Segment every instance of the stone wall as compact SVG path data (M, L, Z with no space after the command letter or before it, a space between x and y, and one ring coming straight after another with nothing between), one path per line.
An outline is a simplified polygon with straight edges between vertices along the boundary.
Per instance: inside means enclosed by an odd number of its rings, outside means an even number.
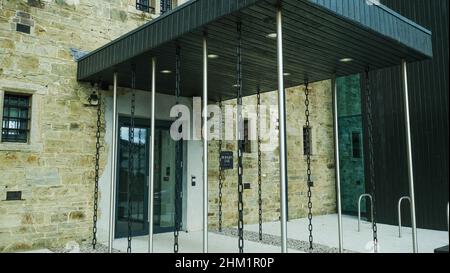
M311 84L310 106L312 133L312 148L313 152L312 161L312 178L314 182L313 195L313 215L319 215L336 212L335 178L333 140L331 80ZM287 88L287 138L289 219L307 217L307 203L306 159L303 153L303 127L305 123L304 87ZM262 175L263 217L264 221L278 221L280 212L279 175L279 151L278 138L271 142L266 140L262 144L267 148L262 154ZM251 189L244 190L244 224L253 224L258 222L258 192L257 169L257 144L255 140L252 144L252 153L244 153L244 183L251 183ZM218 141L211 141L209 147L209 206L209 221L211 228L217 228L218 221ZM237 173L236 169L224 171L225 177L223 191L223 216L224 226L237 226ZM277 106L277 91L261 94L262 105L269 106ZM234 151L234 162L237 162L236 152L237 148L236 141L224 141L223 150ZM243 104L256 105L256 96L244 98ZM235 104L235 101L228 101L223 104ZM270 121L275 124L276 120ZM228 119L233 118L227 115Z
M87 52L95 49L146 22L151 18L137 11L132 0L110 0L106 1L92 0L1 0L0 19L0 92L21 92L32 94L32 130L29 144L0 143L0 253L24 249L57 246L63 246L69 239L78 241L91 238L96 117L95 108L84 107L86 100L91 91L91 86L76 82L76 63L71 55L73 49ZM13 190L22 191L22 201L5 201L6 192ZM16 23L30 25L30 34L16 32ZM105 161L103 156L101 162L103 167Z

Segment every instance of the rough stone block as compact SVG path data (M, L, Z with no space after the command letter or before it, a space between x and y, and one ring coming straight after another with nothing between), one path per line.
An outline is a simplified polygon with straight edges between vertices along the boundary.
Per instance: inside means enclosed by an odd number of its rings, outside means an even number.
M39 168L28 168L26 171L26 178L29 184L36 186L55 186L60 185L61 181L59 173L57 169L55 168L43 168L37 167Z
M30 14L23 11L16 11L16 16L22 18L30 19L31 17L31 15Z

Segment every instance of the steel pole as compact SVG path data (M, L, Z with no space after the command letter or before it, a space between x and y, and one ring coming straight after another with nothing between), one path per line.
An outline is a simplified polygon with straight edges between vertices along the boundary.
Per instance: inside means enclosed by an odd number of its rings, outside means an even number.
M150 144L149 167L149 183L148 206L149 232L148 245L148 253L153 253L153 237L154 229L153 231L154 201L154 161L155 139L155 117L156 83L156 60L153 56L152 60L151 91L151 117L150 140Z
M114 221L115 217L115 210L116 178L117 156L117 134L118 136L117 127L117 118L118 120L117 113L117 81L118 75L115 71L113 81L113 103L112 112L113 117L112 122L111 141L112 139L111 148L111 155L110 160L111 158L110 189L110 204L109 227L109 243L108 245L109 249L109 253L113 253L113 244L115 229L115 225Z
M207 39L206 34L203 38L203 131L203 179L204 183L203 188L203 252L208 254L208 134L207 130L208 108L207 110L208 104L208 58Z
M332 79L332 98L333 102L334 132L335 159L335 169L336 189L336 193L337 197L336 200L337 204L338 220L338 230L339 248L339 252L342 253L343 251L343 239L342 216L341 194L340 177L340 165L339 137L338 110L337 97L337 93L336 74L333 74Z
M277 51L278 73L278 99L279 121L279 148L280 146L279 154L280 188L280 211L281 215L280 219L281 223L281 249L282 253L287 253L287 197L286 193L287 183L287 175L286 152L286 129L285 110L286 112L285 101L284 76L283 61L283 51L282 28L282 7L280 6L277 11L276 19L277 29Z
M411 202L411 217L413 248L413 252L416 253L418 252L417 234L416 224L415 201L414 185L413 168L412 150L411 137L410 120L409 97L407 68L407 64L406 60L402 60L402 70L403 86L404 96L405 118L406 135L407 151L408 174L409 182L409 187Z

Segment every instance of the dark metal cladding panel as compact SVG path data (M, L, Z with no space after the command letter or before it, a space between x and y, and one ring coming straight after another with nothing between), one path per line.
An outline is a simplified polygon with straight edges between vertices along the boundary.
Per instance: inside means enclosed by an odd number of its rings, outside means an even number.
M412 145L416 202L417 223L420 228L447 230L447 218L446 209L449 199L449 160L448 156L449 146L448 102L449 84L448 80L449 68L449 5L448 0L385 0L381 2L396 11L431 30L433 34L432 38L434 57L430 60L414 63L408 65L408 79L410 98ZM407 171L403 93L400 66L393 68L385 69L371 73L371 84L376 94L374 110L375 154L375 172L377 187L377 204L378 220L383 223L397 225L396 207L399 197L409 195ZM405 204L402 210L404 224L410 225L409 207ZM410 42L419 42L421 38L412 36L415 40Z
M373 0L342 0L338 1L334 0L308 0L327 9L349 20L362 25L376 32L383 34L387 38L395 40L430 57L432 56L432 47L430 41L431 34L428 30L409 20L383 5L377 4L377 2ZM361 14L358 21L351 11L355 10L358 6L364 9L359 11ZM395 35L391 35L391 32L388 31L389 28L394 28Z

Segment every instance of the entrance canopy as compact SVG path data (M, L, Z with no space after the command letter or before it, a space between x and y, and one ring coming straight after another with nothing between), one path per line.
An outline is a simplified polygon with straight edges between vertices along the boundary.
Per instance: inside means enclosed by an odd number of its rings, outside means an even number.
M131 87L132 64L136 65L136 89L151 91L151 58L156 56L157 62L156 90L160 93L174 94L175 84L176 49L177 45L181 48L181 96L202 96L202 37L207 33L210 58L208 64L209 98L214 101L236 98L236 55L237 37L236 22L242 22L242 56L243 96L256 94L257 86L264 92L277 89L277 68L276 17L277 5L281 1L283 13L283 37L285 88L303 84L306 79L310 82L328 79L334 74L341 76L359 73L368 68L375 69L400 65L403 59L410 63L432 57L431 32L373 0L191 0L173 10L92 52L79 60L77 76L79 81L92 82L102 81L112 84L114 71L118 72L118 85L122 87Z

